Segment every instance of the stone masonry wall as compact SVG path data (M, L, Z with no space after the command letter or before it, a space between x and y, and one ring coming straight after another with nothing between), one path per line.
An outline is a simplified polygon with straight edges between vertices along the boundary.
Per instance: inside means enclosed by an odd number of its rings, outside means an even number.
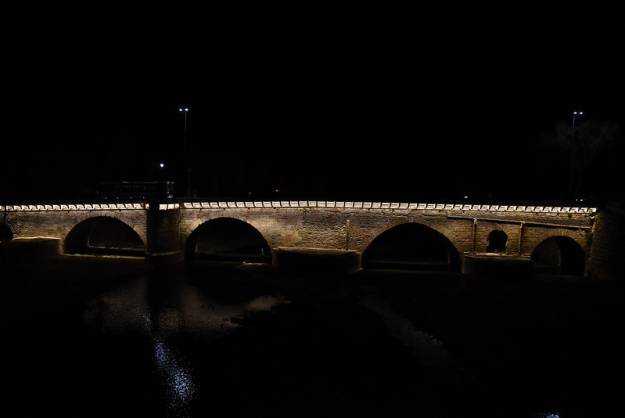
M261 233L271 248L288 247L355 250L363 253L374 239L390 228L405 223L419 223L438 231L450 241L460 254L467 252L485 252L488 245L488 236L494 230L504 231L508 237L506 255L529 255L542 241L553 236L566 236L576 241L590 257L591 243L604 242L608 239L600 222L595 239L591 239L595 213L591 212L536 211L514 210L461 210L456 207L445 209L432 207L417 209L401 204L365 208L362 202L360 207L310 207L303 205L296 207L241 207L240 202L222 204L166 204L159 211L154 207L150 213L138 204L130 204L135 209L61 210L35 210L31 208L20 210L3 211L6 221L16 238L42 236L54 237L63 240L74 226L87 219L102 216L118 219L132 227L146 244L148 252L178 252L183 249L190 234L203 223L216 218L233 218L247 222ZM601 256L599 251L595 251L597 258Z
M7 223L13 232L14 238L31 237L52 237L61 239L63 241L73 227L85 220L96 217L110 217L121 221L133 228L145 244L147 243L147 230L146 211L142 210L96 210L92 211L32 211L10 212L7 215Z
M184 243L189 235L203 223L216 218L227 217L245 221L258 230L266 239L270 247L291 247L347 249L363 252L374 239L388 229L404 223L419 223L434 229L447 238L460 253L473 251L473 219L477 219L475 246L476 252L485 252L488 244L488 236L492 230L503 230L508 236L507 254L518 255L529 255L539 243L551 236L567 236L578 242L583 249L589 250L587 236L593 220L585 214L561 215L546 214L473 212L469 213L456 212L452 215L445 211L381 210L314 208L214 208L210 209L182 209L181 238ZM523 222L523 242L520 248L521 222Z

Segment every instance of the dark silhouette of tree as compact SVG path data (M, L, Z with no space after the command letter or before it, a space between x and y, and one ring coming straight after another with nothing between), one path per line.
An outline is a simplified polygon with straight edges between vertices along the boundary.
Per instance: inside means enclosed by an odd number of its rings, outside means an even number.
M609 177L615 175L609 153L616 145L622 133L619 125L609 121L602 121L590 119L586 120L578 119L574 128L571 121L560 121L551 133L545 136L544 144L554 152L567 159L569 185L568 196L571 200L586 197L597 197L597 189L590 184L596 181L609 181Z

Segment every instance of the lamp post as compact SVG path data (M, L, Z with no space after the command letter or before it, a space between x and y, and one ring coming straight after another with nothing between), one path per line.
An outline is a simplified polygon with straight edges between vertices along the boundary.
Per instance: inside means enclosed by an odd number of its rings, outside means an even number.
M575 126L576 118L584 115L584 112L582 111L574 111L572 114L572 123L573 135L573 139L575 136Z
M577 172L575 165L575 161L577 150L576 127L576 120L584 115L584 111L572 111L572 123L570 157L570 190L571 198L577 201L576 196L581 186L581 170L578 177Z
M190 109L187 105L182 107L179 107L178 111L183 114L184 118L183 145L183 163L184 169L186 176L186 191L187 197L191 197L192 193L191 176L191 168L188 157L189 153L188 134L188 129L189 123L188 121Z

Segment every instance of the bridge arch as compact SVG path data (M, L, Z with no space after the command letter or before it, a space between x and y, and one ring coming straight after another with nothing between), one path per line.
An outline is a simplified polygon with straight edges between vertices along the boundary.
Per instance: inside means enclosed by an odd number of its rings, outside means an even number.
M83 220L74 226L67 234L64 241L64 252L68 254L90 254L113 255L123 255L144 256L146 247L145 243L137 231L125 222L119 219L108 216L97 216L89 218Z
M566 236L552 236L545 239L536 246L531 254L531 258L534 263L536 271L541 273L573 275L584 275L585 271L586 255L583 247L573 238Z
M420 223L410 222L396 225L384 231L372 240L363 252L362 257L362 264L364 268L401 268L419 270L460 271L460 253L448 237L441 232L429 226Z
M243 220L229 217L218 217L206 221L196 227L186 240L185 251L185 260L202 259L216 261L238 261L271 262L271 249L267 240L259 230L251 224Z
M9 241L13 239L13 232L9 225L5 223L0 223L0 242L7 241Z

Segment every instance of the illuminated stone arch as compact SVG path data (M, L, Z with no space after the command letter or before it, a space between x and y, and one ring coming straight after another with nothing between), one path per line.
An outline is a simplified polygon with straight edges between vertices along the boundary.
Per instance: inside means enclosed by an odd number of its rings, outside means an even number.
M147 244L148 240L147 227L147 213L144 211L128 210L124 211L114 210L103 210L101 211L80 211L72 213L70 219L72 221L64 226L65 230L63 234L65 236L74 228L79 224L90 219L97 218L110 218L125 224L134 230L139 236L144 244Z
M372 238L362 253L362 264L364 268L371 267L396 266L416 269L458 271L460 270L460 252L449 237L444 233L430 225L419 222L402 222L385 229Z
M201 258L217 261L246 261L271 262L272 251L268 241L258 228L245 220L233 217L216 217L204 221L197 225L185 241L185 260L191 260Z
M583 246L576 240L570 236L562 235L554 235L546 238L536 245L531 252L531 258L534 263L536 271L540 273L575 275L584 275L586 264L586 252Z
M65 236L63 244L64 253L73 254L102 254L125 255L144 255L146 248L146 243L140 232L123 220L113 216L103 215L99 216L92 216L83 218L71 228Z

